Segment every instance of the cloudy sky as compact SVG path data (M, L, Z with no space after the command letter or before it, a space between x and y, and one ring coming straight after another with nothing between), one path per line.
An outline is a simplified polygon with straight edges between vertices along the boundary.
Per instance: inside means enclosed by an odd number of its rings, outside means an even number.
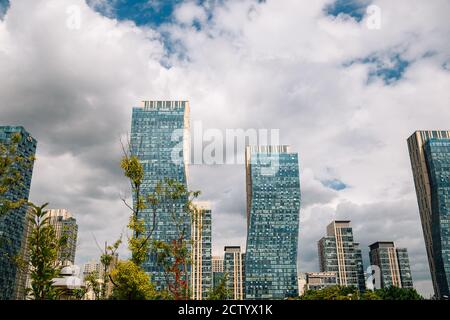
M280 1L232 0L190 1L144 0L0 0L0 119L2 125L23 125L39 142L30 200L38 203L49 202L54 208L68 208L77 218L79 226L78 264L97 258L99 251L95 243L112 242L124 231L129 213L119 199L129 195L129 187L118 166L121 153L119 140L130 131L131 108L146 99L185 99L191 102L191 122L200 121L205 129L280 129L281 144L290 144L300 157L302 200L299 246L299 270L318 271L317 243L331 219L351 219L355 236L367 253L367 246L377 240L392 240L408 249L416 288L427 297L432 291L406 143L407 137L416 129L450 129L450 28L448 0L317 0L313 1L289 0ZM214 253L220 254L224 245L245 245L245 169L243 165L190 166L190 188L203 190L202 199L212 201ZM372 13L367 12L368 5L376 5L380 12L379 29Z

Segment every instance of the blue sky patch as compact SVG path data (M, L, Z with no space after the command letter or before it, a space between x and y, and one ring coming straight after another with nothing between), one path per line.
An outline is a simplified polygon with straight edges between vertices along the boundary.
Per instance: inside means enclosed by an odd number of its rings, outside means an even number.
M107 10L102 6L95 6L95 0L85 0L93 9L106 16L120 20L132 20L138 25L145 25L158 26L164 23L167 23L173 21L173 10L179 5L185 1L183 0L106 0L108 6L112 9L111 11ZM197 4L202 4L206 0L197 0Z
M336 0L335 2L325 7L325 12L329 15L336 17L340 15L345 15L349 16L353 18L357 21L361 21L364 17L366 10L367 6L373 1L370 0Z
M391 54L373 54L361 59L355 59L351 61L347 62L342 65L345 67L349 67L354 64L357 63L365 64L369 65L369 71L367 80L368 84L377 79L382 79L384 83L388 85L392 84L401 79L409 66L410 66L411 62L405 59L398 53L393 53Z
M0 19L4 19L3 18L7 11L9 7L9 1L7 0L0 0Z
M341 181L337 179L334 179L330 180L325 180L320 182L324 185L324 186L334 190L339 191L343 190L347 188L347 185Z
M363 63L371 64L373 69L369 72L368 79L369 82L375 78L381 78L387 84L391 84L401 79L407 68L410 64L410 62L404 59L399 54L395 54L385 59L381 59L378 57L369 57L363 60Z

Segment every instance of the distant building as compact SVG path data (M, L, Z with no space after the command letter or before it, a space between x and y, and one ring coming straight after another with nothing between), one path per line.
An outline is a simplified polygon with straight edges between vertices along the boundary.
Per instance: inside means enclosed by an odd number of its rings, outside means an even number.
M310 290L320 290L329 287L337 285L337 280L336 273L334 272L308 272L304 275L306 275L306 282L305 291Z
M217 288L217 287L220 283L224 275L224 258L220 256L213 256L212 259L212 284L213 288Z
M11 257L20 256L23 247L24 233L26 226L27 204L18 208L10 210L8 213L0 217L0 300L10 300L21 294L16 292L16 289L20 291L22 287L23 279L17 279L20 274L16 264ZM0 143L8 147L11 145L13 136L17 134L21 139L17 149L18 155L27 159L25 166L18 168L23 179L22 183L11 189L1 196L13 201L22 200L28 201L37 142L22 126L0 126Z
M78 226L76 220L68 210L64 209L49 209L46 216L49 218L49 223L54 227L56 235L59 238L65 237L66 243L63 250L58 253L58 260L64 265L73 265L75 261L76 248L77 244Z
M362 258L359 244L354 242L352 229L348 220L342 221L334 221L327 226L327 235L319 240L318 244L320 267L320 272L336 272L337 284L343 286L353 286L363 291L366 286L362 282L364 275L362 264Z
M306 287L307 282L306 281L306 273L299 273L298 276L298 295L301 296L304 294Z
M92 261L83 265L83 275L84 277L94 272L98 274L100 276L103 272L101 263L97 261Z
M244 264L243 255L240 246L226 246L224 249L224 272L227 276L227 288L231 295L229 299L236 300L244 300L244 283L243 278Z
M87 286L85 281L87 276L95 272L97 276L97 282L99 283L100 287L103 286L104 280L104 276L105 272L103 264L97 261L92 261L83 265L82 272L83 283L87 290L85 298L88 300L95 300L95 295L91 287ZM116 266L119 261L119 255L116 253L113 257L110 266L106 269L107 274L111 272ZM107 297L111 295L113 290L113 284L108 280L106 287L106 291L105 293Z
M360 292L364 292L366 289L366 283L364 265L363 266L362 250L359 243L355 242L354 241L354 246L355 260L357 265L358 283L358 287L360 291Z
M396 248L393 242L376 242L369 246L370 248L370 263L379 267L381 274L381 287L386 287L395 286L401 288L413 288L413 284L408 256L407 249L403 248Z
M191 226L192 252L191 286L192 299L197 300L206 299L212 287L212 241L211 208L209 202L194 202L194 205L197 209L192 217Z
M282 299L298 296L297 261L300 200L300 187L298 154L290 151L290 146L247 146L246 151L247 221L247 237L245 261L245 293L246 299Z
M417 131L410 136L407 141L417 197L429 266L435 294L436 297L441 299L450 296L450 233L449 231L450 221L450 131L437 130L433 131Z

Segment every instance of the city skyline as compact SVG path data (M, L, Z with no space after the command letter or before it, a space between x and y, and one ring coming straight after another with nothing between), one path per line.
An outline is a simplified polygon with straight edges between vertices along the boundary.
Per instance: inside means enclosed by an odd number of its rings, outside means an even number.
M49 201L52 207L67 208L75 214L79 226L78 265L99 255L94 239L101 243L117 239L127 222L128 212L119 198L129 196L128 182L123 178L118 162L121 155L120 138L126 139L131 119L130 107L145 99L187 99L192 103L191 122L201 121L206 129L280 129L280 144L291 144L301 157L302 207L299 240L299 271L319 271L316 243L329 220L350 219L366 260L369 244L386 238L408 249L415 286L427 297L433 292L406 141L415 130L449 129L449 84L448 1L371 1L382 9L382 25L380 30L368 30L366 7L356 6L354 11L326 7L334 1L317 0L312 4L305 1L230 1L211 7L190 2L179 3L163 24L134 23L135 18L106 4L101 8L80 0L12 0L4 16L0 14L0 40L2 47L0 65L2 124L22 124L39 142L30 198L33 202ZM245 171L243 166L190 166L191 189L203 191L202 200L210 200L214 214L213 231L215 256L226 245L245 246L246 224ZM68 23L67 7L78 6L82 17L80 27Z

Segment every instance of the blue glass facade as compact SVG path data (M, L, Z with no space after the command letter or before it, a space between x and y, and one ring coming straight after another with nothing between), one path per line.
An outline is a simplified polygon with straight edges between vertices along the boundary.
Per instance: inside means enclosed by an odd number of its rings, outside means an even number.
M297 274L297 255L300 201L300 188L298 154L290 152L288 146L268 146L264 147L247 147L246 154L247 188L247 243L245 259L245 299L282 299L298 295Z
M188 139L187 135L189 127L189 103L185 101L145 101L143 107L134 107L132 114L131 141L131 153L138 157L144 168L144 180L141 187L143 195L152 194L158 182L166 179L172 179L187 186ZM190 218L184 211L183 207L187 199L181 199L175 203L171 201L166 203L160 203L157 210L157 218L156 227L153 234L153 239L168 242L174 240L179 234L171 212L175 212L176 219L182 222L182 227L188 241L190 240L191 227ZM155 255L151 254L143 266L144 270L150 274L158 290L166 287L166 278L162 269L157 263ZM140 216L144 221L147 230L151 230L153 223L153 210L149 208L142 211Z
M436 299L443 298L449 295L449 241L448 232L449 200L448 196L450 179L449 174L450 153L449 151L450 131L441 130L415 131L407 140L419 210L431 276Z
M431 210L432 214L431 221L431 234L433 245L433 251L435 256L436 278L438 284L440 288L441 295L445 295L449 296L450 280L450 139L439 139L431 138L425 144L424 150L428 168L431 194Z
M17 266L11 259L20 254L25 226L25 219L27 210L27 206L23 206L9 212L0 219L0 300L13 299L17 283L16 279L18 274ZM7 126L0 126L0 142L5 145L11 144L11 139L16 133L20 134L22 138L18 147L18 153L22 156L26 158L34 157L36 150L36 141L23 127ZM12 191L8 192L5 196L11 200L28 199L29 195L33 168L33 163L29 163L30 165L19 169L23 178L23 182L20 187Z

